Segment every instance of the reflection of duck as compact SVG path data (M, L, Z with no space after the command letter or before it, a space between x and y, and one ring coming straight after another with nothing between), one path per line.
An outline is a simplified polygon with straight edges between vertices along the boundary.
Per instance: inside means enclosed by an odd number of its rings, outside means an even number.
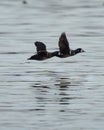
M59 48L59 52L57 56L57 57L64 58L75 55L79 53L81 53L85 51L81 48L79 48L75 50L71 50L69 46L69 42L68 41L65 33L63 32L60 37L59 40L59 44L58 42Z
M59 84L58 84L60 88L60 90L65 90L70 86L71 82L67 80L70 80L67 78L60 78L59 80Z
M37 51L37 53L29 58L27 59L30 60L43 60L56 56L58 53L58 51L52 52L47 52L46 47L46 45L44 43L40 42L38 42L38 41L34 43L36 47Z

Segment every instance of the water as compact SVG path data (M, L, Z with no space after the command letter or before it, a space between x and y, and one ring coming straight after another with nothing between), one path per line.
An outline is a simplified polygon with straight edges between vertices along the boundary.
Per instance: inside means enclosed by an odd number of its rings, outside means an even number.
M12 129L17 130L64 130L103 130L104 128L104 57L104 47L103 43L104 39L104 2L101 0L69 0L31 0L27 1L27 4L23 4L21 0L4 0L0 2L0 70L0 130L8 130ZM58 39L60 35L64 30L69 38L71 48L74 49L78 47L82 47L87 52L85 53L79 54L73 57L61 59L56 57L43 61L26 61L36 50L34 46L34 42L38 40L46 43L48 51L53 51L58 49Z

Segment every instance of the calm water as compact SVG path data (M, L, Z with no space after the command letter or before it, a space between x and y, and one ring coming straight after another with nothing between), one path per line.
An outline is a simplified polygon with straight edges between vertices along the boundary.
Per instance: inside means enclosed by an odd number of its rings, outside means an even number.
M0 68L0 129L3 130L67 130L104 130L104 42L104 2L101 0L42 0L27 0L28 4L23 4L21 0L1 0L0 3ZM62 31L65 31L69 39L71 48L74 49L78 47L82 47L86 52L75 56L70 58L61 59L56 57L45 61L27 61L27 58L31 56L36 50L35 49L34 42L38 40L46 43L47 47L49 51L58 50L58 39Z

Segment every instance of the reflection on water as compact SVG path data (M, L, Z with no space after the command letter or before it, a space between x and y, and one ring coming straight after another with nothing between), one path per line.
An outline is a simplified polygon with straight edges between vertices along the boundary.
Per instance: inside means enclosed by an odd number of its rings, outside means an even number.
M56 0L27 0L27 4L23 4L24 2L20 0L7 0L3 1L0 1L0 126L1 130L15 129L16 130L29 130L27 129L35 130L33 129L40 130L46 129L53 130L70 130L68 129L75 130L104 130L104 122L103 111L104 105L103 101L104 97L104 54L104 44L103 46L104 38L104 13L103 2L100 0L83 0L85 1L77 0L74 1L70 0ZM58 39L60 35L64 30L68 37L69 43L72 49L80 47L87 51L85 53L81 54L71 57L62 59L55 57L45 61L40 62L36 61L27 61L27 59L31 54L36 52L36 49L34 45L34 41L41 41L46 43L48 51L53 51L58 49Z
M70 100L73 100L81 98L82 97L76 97L76 94L75 96L69 93L72 91L77 91L73 89L72 86L77 86L78 88L78 80L76 84L76 81L71 81L71 79L67 78L58 78L60 79L55 79L54 83L51 87L51 84L48 83L47 85L44 85L42 81L37 81L39 82L34 84L31 86L35 89L33 89L34 95L34 97L36 100L35 104L36 103L38 108L35 110L39 109L37 110L47 110L47 104L56 104L56 103L62 106L59 107L58 111L61 112L65 112L66 110L65 106L64 108L62 107L60 107L65 105L66 106L71 103ZM81 82L82 81L79 81L79 86ZM54 72L49 72L52 73Z

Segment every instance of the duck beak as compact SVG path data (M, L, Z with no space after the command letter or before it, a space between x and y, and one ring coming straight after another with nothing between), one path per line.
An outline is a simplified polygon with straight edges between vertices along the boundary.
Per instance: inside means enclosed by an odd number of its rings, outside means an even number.
M87 51L84 51L82 48L81 52L85 52Z

